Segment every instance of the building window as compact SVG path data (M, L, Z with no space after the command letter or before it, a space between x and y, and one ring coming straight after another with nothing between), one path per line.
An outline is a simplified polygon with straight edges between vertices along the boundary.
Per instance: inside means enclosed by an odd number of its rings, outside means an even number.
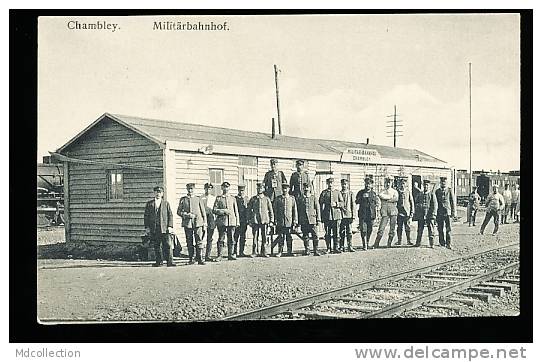
M213 184L212 194L216 196L221 194L222 193L221 189L221 185L224 181L224 170L222 169L209 169L209 182Z
M257 158L250 156L239 156L239 160L238 162L239 166L238 171L238 185L246 185L245 192L246 196L251 196L256 194L256 185L258 176L257 173Z
M108 200L119 200L123 199L123 175L122 170L109 170L107 174L108 194Z

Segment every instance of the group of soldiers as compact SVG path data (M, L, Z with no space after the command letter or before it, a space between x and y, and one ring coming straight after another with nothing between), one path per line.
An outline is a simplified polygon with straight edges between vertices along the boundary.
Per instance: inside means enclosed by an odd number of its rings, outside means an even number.
M304 160L296 160L296 171L292 174L288 183L284 173L277 168L277 159L270 160L271 170L266 173L263 182L257 183L257 195L250 197L245 195L245 185L238 185L238 193L235 197L229 194L230 182L221 183L221 195L215 197L213 193L214 185L208 182L204 186L203 196L194 195L195 183L186 184L187 194L180 199L176 214L181 217L188 249L189 264L221 261L226 240L228 260L235 260L240 257L292 256L293 233L303 240L304 248L303 255L320 256L318 225L323 222L325 233L326 253L336 254L355 251L352 244L352 224L357 210L363 250L368 250L375 220L381 216L375 241L371 248L380 248L380 243L389 222L387 246L391 246L397 230L398 241L394 245L401 245L404 230L407 244L412 245L410 224L413 219L419 223L415 246L420 246L424 229L428 229L430 247L433 247L435 221L438 229L439 244L451 249L451 218L456 218L455 199L452 189L447 186L447 177L440 177L440 187L433 192L429 180L424 180L423 189L415 188L412 193L407 185L407 177L399 178L397 189L393 188L393 177L385 177L383 191L377 194L373 189L374 181L368 177L364 179L365 187L355 195L349 188L349 179L340 180L341 190L334 189L334 177L329 177L326 181L327 188L317 198L308 172L304 168ZM174 266L168 234L173 232L173 216L169 203L162 199L163 187L154 187L155 198L147 203L145 210L145 228L154 246L156 258L155 267L163 264L163 253L169 266ZM253 235L252 253L245 254L246 235L249 224ZM217 258L211 258L214 231L218 229ZM312 252L308 245L312 239Z

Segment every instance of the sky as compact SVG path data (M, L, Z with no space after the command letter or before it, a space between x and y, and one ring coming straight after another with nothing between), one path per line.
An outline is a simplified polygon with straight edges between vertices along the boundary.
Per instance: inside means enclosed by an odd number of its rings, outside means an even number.
M472 169L519 170L520 152L520 129L519 16L514 14L424 15L226 16L198 17L40 17L38 29L38 159L57 149L105 112L265 132L271 132L271 117L276 117L274 63L280 68L279 79L281 117L283 134L301 137L335 139L386 145L393 145L393 139L386 136L387 124L396 104L404 135L397 140L397 147L417 149L444 160L454 167L469 169L469 107L468 64L472 63ZM227 31L179 31L153 30L154 21L173 21L227 24ZM68 21L117 23L120 28L113 32L105 30L69 30Z

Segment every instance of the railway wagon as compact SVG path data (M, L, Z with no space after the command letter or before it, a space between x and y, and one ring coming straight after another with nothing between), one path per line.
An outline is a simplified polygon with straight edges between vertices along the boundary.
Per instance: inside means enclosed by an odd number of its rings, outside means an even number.
M510 188L514 185L520 185L520 171L500 172L486 171L483 170L479 171L473 171L472 175L472 185L476 185L478 188L478 193L484 201L491 191L492 186L498 186L500 192L502 193L506 184L510 184ZM468 196L470 192L469 185L469 173L465 170L458 169L456 172L456 190L458 203L465 204L468 200Z
M146 201L153 197L152 188L157 185L164 187L164 198L176 209L180 198L186 193L185 183L196 182L195 194L202 195L205 182L211 182L215 185L214 192L219 193L222 181L231 182L230 194L236 194L238 185L245 185L247 197L255 194L257 181L262 181L272 158L278 159L278 168L284 172L288 180L295 169L295 159L304 159L317 195L325 188L326 179L331 176L335 177L337 188L341 178L350 180L351 190L356 192L362 188L364 177L373 177L377 191L383 188L385 176L406 176L410 182L429 179L435 182L443 175L452 180L453 174L448 163L418 150L345 141L303 138L279 134L249 131L178 122L149 119L105 113L52 154L64 165L65 220L67 242L106 243L140 243L143 232L143 213ZM179 217L174 213L174 230L181 240L185 238Z

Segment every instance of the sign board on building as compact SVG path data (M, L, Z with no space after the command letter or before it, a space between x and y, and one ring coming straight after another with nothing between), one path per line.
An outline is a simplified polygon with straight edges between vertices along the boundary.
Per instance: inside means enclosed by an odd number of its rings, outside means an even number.
M374 149L358 148L348 148L341 154L341 162L368 163L376 163L380 161L381 157L378 151Z

